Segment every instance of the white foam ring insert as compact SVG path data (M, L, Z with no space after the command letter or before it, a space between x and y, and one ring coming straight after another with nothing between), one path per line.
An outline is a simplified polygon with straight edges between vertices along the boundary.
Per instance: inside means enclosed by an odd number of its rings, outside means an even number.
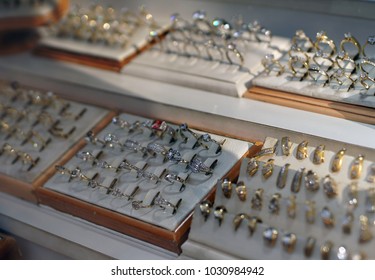
M318 77L318 81L317 82L308 77L300 82L299 79L293 78L291 73L288 69L288 63L289 55L287 53L278 61L285 66L286 70L282 75L276 77L275 72L271 72L269 75L265 72L264 72L253 79L253 85L271 89L293 93L300 95L322 99L358 105L375 108L375 102L374 87L370 81L365 82L372 86L366 91L359 81L358 75L354 74L350 77L354 80L358 78L358 80L355 84L354 89L348 90L349 84L347 79L341 87L334 79L326 86L322 86L325 81L323 76ZM328 72L330 76L337 69L337 65L335 69ZM374 76L375 68L370 75L370 78ZM311 53L309 57L313 57ZM347 64L347 68L351 67Z
M14 136L7 138L8 133L1 131L0 137L0 150L4 143L8 143L18 150L29 154L34 160L39 159L36 165L28 171L30 164L23 164L20 158L13 164L15 156L4 152L0 157L0 172L7 175L25 182L31 183L66 152L86 133L87 129L91 128L97 124L109 111L93 106L65 100L71 105L66 112L76 115L85 110L84 114L77 121L69 117L61 117L56 110L52 108L45 109L54 120L59 120L58 128L61 128L63 133L69 132L75 127L74 131L67 139L51 135L48 131L48 127L40 123L33 127L32 126L36 119L34 118L27 119L27 117L14 125L18 127L26 133L31 129L36 132L45 140L50 139L50 141L42 151L40 147L34 147L30 141L22 145L23 140ZM6 104L20 110L23 108L22 104L12 103L6 103L9 101L5 93L1 93L0 100L2 106ZM31 110L36 115L42 107L35 105L30 105L24 109ZM8 124L12 124L14 120L5 116L2 120L7 122ZM40 144L41 143L36 136L31 139Z
M172 184L164 180L156 183L137 175L134 171L121 170L117 173L110 169L103 169L95 166L76 157L72 158L65 166L71 168L80 167L84 175L93 170L99 174L97 180L102 183L107 177L116 178L115 188L119 188L123 193L130 194L138 186L139 190L134 197L134 201L141 201L148 206L158 191L168 201L175 204L182 198L182 202L174 216L170 206L163 209L158 206L136 210L132 208L132 202L125 198L117 198L110 194L106 194L103 190L90 188L84 182L74 181L68 182L68 177L57 173L46 183L44 187L117 212L167 229L171 231L175 230L192 211L195 205L207 195L221 178L227 174L249 149L250 143L234 139L227 138L220 153L216 154L215 151L207 150L202 147L192 149L194 141L189 140L185 145L180 137L175 143L171 144L167 138L150 137L150 130L143 128L143 132L136 132L130 133L125 129L120 128L112 123L96 136L101 139L109 133L116 134L122 143L128 139L136 141L145 147L148 143L155 142L180 151L184 160L189 160L195 155L202 158L207 166L217 159L217 163L213 170L213 174L193 173L189 174L185 164L177 164L170 161L164 162L160 155L153 157L149 155L144 157L141 153L128 150L123 151L115 147L111 148L107 147L103 148L103 154L98 158L114 165L125 159L141 168L145 167L145 171L160 175L161 170L165 169L172 173L178 174L183 178L189 175L184 192L180 190L181 184L177 183ZM120 117L130 123L137 121L143 122L148 119L128 114L121 114ZM89 143L81 150L92 152L102 147ZM219 141L225 138L221 136L212 134L212 138ZM178 126L171 125L175 130Z
M288 156L281 155L280 141L275 154L260 158L259 170L252 177L247 173L248 159L243 160L238 181L244 181L247 192L247 201L241 201L236 194L234 184L231 198L227 198L223 195L220 182L218 182L214 205L212 211L218 206L225 206L228 212L224 216L221 227L212 212L205 221L198 204L195 210L188 241L182 247L185 254L185 248L189 257L198 258L205 256L209 258L225 258L229 255L233 258L256 259L305 259L304 248L307 238L311 236L316 239L315 248L310 259L321 259L320 246L327 241L334 242L329 258L336 259L339 246L344 246L352 255L362 252L370 259L374 259L374 239L366 243L359 243L360 224L359 215L367 215L370 223L370 230L374 235L374 213L366 212L365 205L367 190L375 185L365 180L370 173L369 168L374 159L365 159L361 176L358 180L351 180L349 176L350 167L355 157L344 155L341 171L334 173L330 171L332 160L337 151L325 150L325 162L317 165L312 162L313 154L315 147L308 147L308 158L301 160L296 159L296 149L299 143L292 143L292 153ZM305 173L309 170L316 172L319 178L320 186L318 192L311 192L306 189L304 177L302 181L300 191L295 193L297 206L295 219L288 217L287 212L288 197L293 193L290 188L295 172L303 167L305 168ZM349 198L348 194L349 186L353 182L358 182L358 207L353 211L354 219L350 235L342 232L342 221L347 210ZM238 213L245 213L251 216L258 216L264 223L258 223L255 233L251 236L247 227L247 221L243 220L237 231L234 230L233 219ZM329 174L338 185L338 195L333 198L328 198L323 191L321 179ZM278 237L274 247L270 247L264 243L262 233L269 226L275 227L278 231ZM297 235L296 247L292 253L285 252L281 240L285 233L293 233ZM305 221L305 200L315 200L316 208L315 222L311 225ZM334 215L335 222L333 228L327 228L323 223L319 213L326 205ZM275 185L281 167L287 163L290 164L286 185L282 190ZM264 189L261 211L251 208L251 199L258 188ZM270 199L276 193L281 194L280 205L280 210L278 214L271 213L268 208ZM270 158L274 158L274 170L271 176L266 180L262 175L262 165ZM200 244L205 244L210 252L204 253L194 249Z
M146 25L142 25L135 30L133 35L129 37L129 41L124 48L117 47L113 47L106 45L80 41L73 38L64 38L49 36L47 32L45 32L46 34L40 41L40 46L46 47L50 47L59 50L74 53L78 55L96 57L108 59L114 61L121 62L135 54L145 47L146 47L149 42L148 38L150 29ZM167 30L169 25L163 23L163 28L157 31L161 34Z
M186 87L200 89L231 96L242 96L246 91L250 84L252 79L262 70L261 63L262 58L267 54L273 54L276 58L280 57L281 53L289 47L289 40L281 37L274 37L269 46L265 43L248 42L248 43L236 44L244 58L244 65L241 69L234 58L232 58L234 65L225 62L221 62L215 59L211 61L210 60L194 57L188 57L172 53L161 51L160 46L156 46L135 58L131 63L122 69L122 73L149 79L175 84ZM204 48L200 52L205 53Z
M18 7L17 8L13 7L5 8L7 7L1 7L0 12L0 20L12 18L30 17L41 16L51 13L55 8L60 0L51 0L47 1L43 1L46 2L37 6L30 6L28 3L23 5L22 4Z

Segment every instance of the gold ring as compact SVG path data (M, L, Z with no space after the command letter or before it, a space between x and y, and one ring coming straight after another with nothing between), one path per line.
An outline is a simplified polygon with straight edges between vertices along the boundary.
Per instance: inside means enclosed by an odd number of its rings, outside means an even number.
M342 232L345 234L350 234L351 232L352 227L354 219L354 217L353 213L349 212L347 212L344 216L342 223Z
M251 216L248 223L248 227L249 231L251 237L252 236L256 230L257 226L258 223L262 223L262 220L256 216L252 216L252 218Z
M235 189L237 195L241 202L242 201L246 201L247 195L247 190L245 185L243 181L239 181L236 186Z
M305 58L298 56L291 56L289 59L288 64L293 76L302 79L305 77L308 71L309 67L309 63L307 55L306 54L306 58ZM298 71L297 67L300 69L304 69L307 71L303 72L298 72L297 69ZM300 65L297 64L299 63Z
M305 186L308 191L315 192L319 189L319 179L317 173L311 170L310 170L306 173L305 178Z
M297 30L295 34L292 38L291 43L293 45L295 45L305 51L308 52L314 47L314 44L311 39L307 36L303 30Z
M248 163L247 168L247 172L251 177L255 175L255 174L258 170L259 169L259 165L258 161L254 158L251 158Z
M341 169L343 161L343 158L345 154L346 150L347 149L343 148L341 150L337 152L332 162L331 169L332 172L339 172Z
M278 236L278 232L275 228L271 227L269 227L263 231L263 239L266 245L270 247L271 247L275 246Z
M226 180L225 178L221 184L222 194L223 192L224 197L228 198L228 200L231 196L232 192L232 182L228 179L226 177Z
M293 194L288 198L287 203L287 213L288 217L294 219L296 216L297 211L296 196Z
M328 56L331 57L336 53L336 47L333 41L334 40L329 39L325 31L320 31L322 32L318 32L316 36L316 40L314 44L315 49L318 50L322 50L325 54L326 52ZM329 52L328 53L323 50L321 46L321 45L325 45L329 47L328 48Z
M329 175L326 175L323 179L323 189L328 198L332 198L336 196L338 193L338 189L337 184L333 178Z
M340 42L340 50L344 52L349 54L347 50L345 48L345 44L353 44L357 50L357 54L356 52L355 55L352 56L353 61L354 60L358 58L361 52L361 48L360 44L355 37L352 36L350 32L346 33L344 35L345 38Z
M263 195L264 190L261 188L260 188L255 191L254 195L251 200L251 205L252 209L259 210L261 210L262 209Z
M328 228L332 228L333 227L335 223L335 219L333 214L331 210L326 206L321 210L320 215L324 225Z
M302 181L302 179L304 175L305 168L303 167L296 172L292 180L291 189L292 192L294 193L298 193L300 190L301 185Z
M366 199L365 204L366 212L371 213L375 213L375 189L374 187L370 187L367 191Z
M310 257L312 254L313 253L316 241L316 239L312 237L308 237L305 244L304 250L304 254L306 257Z
M325 241L327 242L324 242L322 246L320 248L321 259L324 260L328 260L330 257L331 252L333 245L334 244L330 241Z
M315 148L313 158L313 163L318 165L319 164L323 163L325 159L324 155L325 149L325 145L320 145Z
M358 155L358 157L352 161L350 168L350 178L354 180L355 179L359 179L362 173L364 158L364 156L362 155Z
M296 157L298 160L302 160L308 157L308 152L307 148L308 144L308 141L305 140L303 141L299 144L297 148Z
M248 215L244 213L239 213L241 214L238 214L234 217L233 222L234 227L235 231L237 231L241 224L244 219L245 219L249 220L250 219Z
M288 163L281 168L276 182L276 186L281 189L283 189L285 187L287 179L289 167L291 165Z
M225 52L227 60L228 60L229 64L235 64L233 60L231 59L230 54L232 52L239 61L239 66L242 67L244 63L244 58L243 56L237 48L235 44L233 43L228 43L226 47L226 52Z
M366 243L372 240L373 236L370 228L369 225L368 217L364 215L362 215L359 217L360 221L360 228L359 243Z
M265 179L267 179L272 175L274 167L274 159L270 159L265 163L263 165L262 170L262 174Z
M227 212L227 210L225 206L217 206L214 211L214 216L216 220L217 218L219 225L220 227L221 225L225 215Z
M288 253L293 253L295 246L297 242L297 236L293 233L287 233L283 235L282 240L282 245L284 250Z
M339 52L336 57L335 60L336 65L341 69L346 70L344 71L348 70L348 65L350 66L349 69L350 71L348 72L352 73L356 71L357 69L357 65L353 59L349 57L349 55L345 52Z
M369 36L366 41L362 48L362 53L363 57L368 57L368 56L365 51L366 47L370 45L373 46L375 45L375 36L373 35L371 36Z
M276 59L275 58L273 54L266 54L262 60L261 61L262 64L265 69L265 72L268 74L274 70L276 70L276 76L280 76L285 71L285 67Z
M316 210L315 205L315 201L310 200L306 200L305 203L306 208L305 209L305 219L307 223L312 224L315 222Z
M318 82L323 75L324 79L324 83L322 83L323 88L330 80L330 76L329 76L326 71L322 70L319 67L313 66L308 69L308 74L312 79L313 81Z
M205 222L209 216L211 212L212 204L210 201L206 200L205 200L201 202L199 206L201 213L204 218Z
M277 193L273 194L269 202L268 208L271 214L276 214L277 216L280 210L280 203L281 195L280 193Z
M332 69L331 68L334 64L334 62L327 54L322 52L322 50L318 50L318 51L314 53L313 60L321 69L323 66L327 69L326 70ZM328 61L328 65L325 64L326 61Z
M281 147L282 155L287 156L289 156L292 144L292 142L291 142L289 137L285 136L286 137L282 137L281 142Z

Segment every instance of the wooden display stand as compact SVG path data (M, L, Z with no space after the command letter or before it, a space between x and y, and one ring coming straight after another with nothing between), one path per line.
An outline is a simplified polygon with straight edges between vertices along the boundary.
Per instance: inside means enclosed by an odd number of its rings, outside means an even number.
M34 14L10 17L8 16L4 18L0 16L0 31L5 30L13 30L40 26L55 22L61 18L68 10L69 6L69 0L60 0L56 2L56 7L49 12L44 14Z
M130 236L179 254L181 253L181 246L187 238L189 231L192 218L193 212L189 213L174 231L169 230L111 210L55 191L44 187L36 188L36 193L40 204L46 205L61 211L83 219ZM256 154L261 148L262 143L255 143L248 151L231 169L224 177L233 180L238 177L241 163L243 158ZM213 201L215 194L215 186L212 186L211 190L204 199L208 199ZM62 165L66 164L69 158L65 157L57 164ZM49 178L51 173L56 172L52 166L45 178ZM70 155L72 155L79 149L75 149Z
M22 255L18 247L16 240L12 237L11 236L0 233L0 260L17 260L22 259Z
M374 125L375 123L375 110L371 108L332 101L314 98L286 92L255 86L250 88L244 96L246 98L252 99L265 102L289 107L308 111L331 116Z

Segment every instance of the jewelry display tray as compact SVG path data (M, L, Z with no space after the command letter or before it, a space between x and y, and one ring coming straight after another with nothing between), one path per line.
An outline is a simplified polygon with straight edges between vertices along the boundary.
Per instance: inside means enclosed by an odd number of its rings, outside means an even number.
M129 39L128 45L124 48L113 48L100 44L91 44L87 42L83 42L77 41L71 38L57 38L47 35L43 36L34 52L35 54L55 59L68 61L81 64L109 70L118 71L125 65L142 52L148 49L153 42L148 40L149 32L149 27L145 25L141 25ZM163 24L161 29L157 31L161 37L169 28L168 24ZM45 34L45 30L41 32Z
M154 80L190 88L198 89L236 97L240 97L245 93L252 82L253 78L257 76L261 70L261 60L267 54L271 53L277 58L286 50L290 47L289 40L285 38L276 36L272 38L270 45L266 43L249 42L238 44L238 47L244 58L244 64L242 68L237 64L232 64L195 57L189 57L172 53L167 53L161 50L160 44L164 44L164 42L154 45L150 50L139 55L129 64L122 68L121 72L126 75L130 75Z
M11 30L34 27L43 25L52 22L54 22L63 16L68 9L69 5L69 0L50 0L40 6L31 8L27 7L7 8L3 7L0 11L0 30Z
M13 141L12 138L6 139L6 133L2 133L0 139L1 146L5 143L14 144L24 152L29 153L34 159L40 157L37 163L29 172L27 166L23 166L20 160L13 164L14 157L4 154L0 156L1 163L0 168L0 178L2 182L0 189L2 191L33 202L38 202L35 193L35 189L46 180L50 177L49 169L56 161L68 154L70 150L86 133L86 129L95 127L102 120L112 116L108 110L94 106L64 99L70 103L70 110L77 113L83 109L87 109L80 119L74 122L75 130L71 133L67 139L53 137L51 141L43 150L39 152L31 145L20 146L20 140ZM72 128L72 120L60 120L60 126L65 128L65 124ZM44 134L45 130L41 130L40 133ZM26 123L25 129L29 128Z
M86 184L75 181L68 182L66 175L56 173L42 187L37 189L37 193L40 203L95 223L177 253L181 252L180 246L186 240L192 214L195 204L205 198L212 197L216 181L227 176L234 178L238 176L239 166L242 158L258 147L247 142L225 137L226 142L223 145L221 153L216 156L218 161L210 177L203 174L190 174L185 190L181 192L179 184L167 184L163 182L156 184L138 177L132 172L126 172L119 175L115 187L120 189L124 193L130 194L136 186L140 186L139 191L134 195L134 200L143 200L143 204L150 204L153 197L159 192L165 199L174 204L180 199L182 199L175 216L168 207L163 209L156 206L137 210L132 208L132 201L125 198L117 198L98 189L90 189ZM166 167L181 175L184 170L177 166L173 167L170 163L157 163L161 166L155 168L155 158L146 159L134 152L125 151L123 155L130 162L143 165L142 161L148 161L147 170L155 173ZM93 171L98 172L100 180L115 177L114 172L94 167L74 157L58 163L68 168L80 167L83 173ZM100 138L109 133L113 133L121 139L128 139L127 131L111 123L96 136ZM128 114L121 114L120 117L130 123L148 120L144 118ZM104 159L109 162L119 156L118 151L105 148L102 154L108 154L109 158ZM97 150L99 146L89 143L80 150L89 151ZM204 157L208 152L199 148L195 151L200 156ZM140 141L146 136L142 135L134 136L134 140ZM222 140L224 137L210 134L214 140ZM168 142L161 140L161 144L168 146ZM174 145L181 145L178 140ZM186 157L189 152L184 152Z
M291 73L284 73L278 76L273 73L268 74L264 72L253 79L253 83L244 97L257 100L289 107L305 110L347 119L371 124L375 124L375 118L374 114L375 102L374 90L371 88L366 92L362 92L360 86L356 85L354 89L347 90L346 85L341 86L337 85L323 87L310 79L301 81L291 78ZM288 54L285 54L280 60L281 65L287 65L287 60Z
M375 239L360 244L359 240L360 226L358 218L361 214L368 215L370 223L370 233L374 236L374 213L366 212L365 206L366 196L366 190L375 185L367 180L368 176L375 174L371 173L370 166L375 163L375 154L373 150L351 145L329 141L325 142L318 138L312 136L303 140L308 141L308 157L302 160L296 159L296 155L298 143L301 139L292 139L291 153L288 157L282 155L280 149L280 140L277 144L276 153L259 158L259 170L252 176L248 175L247 166L250 159L246 157L242 162L238 182L242 181L246 187L247 193L247 201L241 201L233 188L230 199L224 197L220 181L217 185L214 203L211 208L211 212L206 220L201 212L200 205L196 206L193 216L189 238L182 247L183 253L180 257L184 259L306 259L321 259L320 246L326 241L330 240L333 244L329 254L329 259L337 259L336 254L340 246L344 246L348 252L353 253L352 257L363 257L371 259L375 257L373 249ZM338 189L337 197L329 198L325 195L321 183L319 191L310 192L305 189L305 178L302 179L300 191L294 194L290 188L294 175L303 167L307 171L312 170L318 174L319 182L327 173L336 181ZM350 234L344 234L341 229L341 224L348 198L350 183L356 183L358 187L358 205L353 212L354 220ZM250 235L246 219L243 220L237 230L234 229L233 220L241 212L261 219L263 223L258 223L252 236ZM360 154L365 156L361 177L355 180L350 179L350 168L353 161ZM335 174L329 170L334 156L341 148L346 148L341 170ZM305 221L305 200L314 200L316 208L315 222L310 224ZM278 236L274 246L267 246L263 239L263 231L270 226L278 230ZM294 233L297 237L295 248L291 253L283 249L282 238L284 233ZM320 216L320 210L325 206L329 207L335 218L333 227L325 227ZM281 167L286 163L290 163L289 172L285 186L282 190L275 185ZM325 161L319 165L313 164L312 160L315 147L321 144L326 144ZM263 205L261 210L251 209L251 199L258 188L263 188ZM279 214L271 214L268 207L270 199L275 192L281 194ZM287 217L287 200L292 193L296 196L296 215L294 219ZM262 165L270 158L274 159L274 169L272 175L266 180L262 175ZM316 239L315 247L309 257L304 256L304 248L306 240L310 236ZM227 210L220 226L212 212L219 206L224 206ZM267 137L264 142L264 147L269 143L274 143L279 139Z

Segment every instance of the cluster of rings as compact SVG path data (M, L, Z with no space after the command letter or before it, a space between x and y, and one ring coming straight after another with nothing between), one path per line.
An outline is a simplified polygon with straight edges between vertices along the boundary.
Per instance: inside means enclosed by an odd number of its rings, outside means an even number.
M238 47L241 43L243 45L249 42L255 42L259 43L264 42L269 44L272 37L272 33L257 22L248 23L238 22L235 25L230 23L226 20L221 18L216 18L209 20L204 11L197 11L193 13L192 21L185 20L177 13L171 16L172 27L169 33L161 43L161 47L165 52L177 54L182 56L193 57L225 63L239 65L241 68L244 64L244 56Z
M100 5L94 5L88 9L84 9L78 6L74 8L56 25L50 26L50 31L51 35L62 38L71 38L78 41L87 42L94 44L100 44L112 47L124 48L128 46L130 38L135 34L140 27L145 26L153 30L157 30L160 28L151 14L141 7L139 13L133 12L125 8L118 10L111 7L104 7Z
M342 86L348 90L354 89L357 84L363 89L368 90L375 81L375 63L368 56L366 52L369 46L375 45L375 36L369 36L366 42L362 47L355 37L346 32L344 39L341 41L338 53L335 43L327 35L324 31L317 33L316 40L314 43L302 30L298 30L292 40L292 45L288 53L289 57L288 65L284 65L271 54L266 55L262 60L262 64L267 74L274 72L277 77L289 70L293 77L302 81L308 77L313 81L318 82L324 86L329 85L340 88ZM348 48L350 44L352 47ZM353 53L353 46L355 51Z
M0 151L0 156L3 155L9 155L14 157L14 158L11 164L15 164L18 160L21 160L22 164L28 166L27 171L29 171L38 163L40 159L39 157L35 158L33 158L30 154L23 151L14 147L8 143L4 143L1 150Z

